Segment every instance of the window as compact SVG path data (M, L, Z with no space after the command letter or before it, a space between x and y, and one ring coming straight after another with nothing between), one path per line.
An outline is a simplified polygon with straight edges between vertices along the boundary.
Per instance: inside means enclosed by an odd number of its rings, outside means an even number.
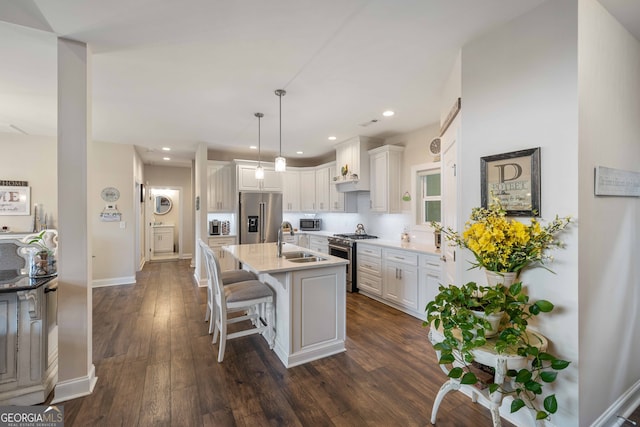
M420 202L418 223L426 225L432 221L441 222L441 174L439 169L433 169L429 170L422 170L417 173L419 196L418 202Z

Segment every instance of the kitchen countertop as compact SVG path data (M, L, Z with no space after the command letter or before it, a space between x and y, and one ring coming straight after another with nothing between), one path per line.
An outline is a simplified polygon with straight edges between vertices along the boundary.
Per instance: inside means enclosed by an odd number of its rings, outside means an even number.
M252 271L258 274L283 272L331 267L349 264L348 260L313 251L294 245L286 243L283 246L283 253L289 252L300 251L313 254L325 259L323 261L300 263L291 262L283 257L277 257L277 247L275 243L264 243L262 244L248 244L223 246L222 249L228 252L241 263L245 265Z
M379 239L371 239L355 240L359 244L369 244L389 248L406 250L420 253L440 255L440 249L436 248L435 245L413 242L406 242L382 239L378 238ZM295 233L300 234L314 235L330 237L340 233L322 230L323 231L301 231Z
M440 255L441 251L433 245L423 244L415 242L408 242L396 241L380 239L368 239L364 240L359 240L357 244L368 244L388 248L406 250L421 253L436 255Z
M35 289L48 284L58 277L55 275L43 277L30 277L25 275L15 276L15 270L9 271L0 271L0 293L15 292Z

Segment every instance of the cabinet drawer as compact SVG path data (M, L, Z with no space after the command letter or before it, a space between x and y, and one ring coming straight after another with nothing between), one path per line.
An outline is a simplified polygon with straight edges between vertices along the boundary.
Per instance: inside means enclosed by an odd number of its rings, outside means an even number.
M368 246L357 244L357 250L358 256L362 255L366 255L380 258L381 256L381 249L380 247Z
M369 292L376 295L382 295L382 281L380 276L375 276L359 272L357 279L357 285L358 289Z
M418 265L418 255L415 253L403 251L387 250L385 252L385 259L389 261L393 261L398 262L409 265L414 265L414 266Z
M208 245L211 247L218 247L230 245L235 245L236 241L235 237L217 237L213 238L209 238L208 241Z
M381 260L378 258L374 258L369 256L363 255L359 255L357 259L357 265L358 273L362 272L366 273L380 276L381 272Z
M435 255L420 255L419 259L419 263L420 267L422 267L432 269L440 269L441 265L441 262L439 256Z

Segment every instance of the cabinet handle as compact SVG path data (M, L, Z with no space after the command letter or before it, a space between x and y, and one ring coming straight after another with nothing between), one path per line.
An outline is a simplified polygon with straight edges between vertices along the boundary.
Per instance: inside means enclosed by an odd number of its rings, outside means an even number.
M403 270L399 269L399 279L402 280L402 271Z

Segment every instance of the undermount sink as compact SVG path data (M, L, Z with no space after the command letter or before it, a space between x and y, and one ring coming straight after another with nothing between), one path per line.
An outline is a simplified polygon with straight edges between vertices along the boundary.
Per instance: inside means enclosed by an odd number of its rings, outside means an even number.
M288 261L296 263L303 263L314 262L323 261L327 260L324 258L312 255L313 256L309 256L298 258L292 258L288 259ZM307 254L310 255L312 254Z
M296 252L283 252L282 255L285 259L300 258L305 258L317 256L313 254L312 253L299 251L294 251Z

